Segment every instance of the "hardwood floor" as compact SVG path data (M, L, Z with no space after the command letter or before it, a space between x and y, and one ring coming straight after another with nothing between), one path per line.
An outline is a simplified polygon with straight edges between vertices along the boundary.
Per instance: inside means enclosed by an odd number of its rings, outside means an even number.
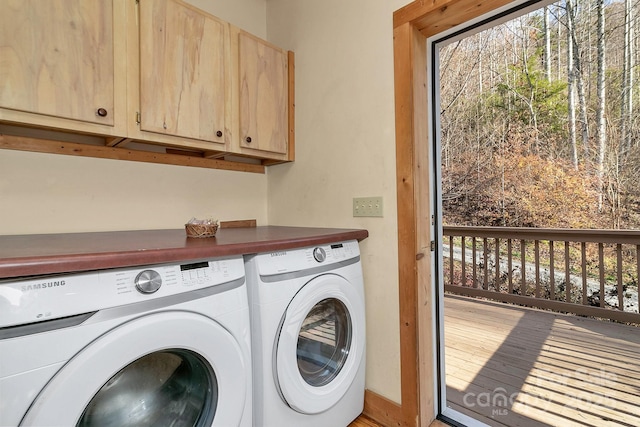
M470 299L465 297L447 296L445 300L445 347L447 394L447 405L493 426L638 426L640 418L640 329L636 327L503 304Z
M379 424L367 417L363 415L359 417L351 423L348 427L385 427L380 424Z
M386 427L378 423L363 415L362 415L352 422L348 427ZM448 425L440 421L436 420L429 426L432 427L448 427Z

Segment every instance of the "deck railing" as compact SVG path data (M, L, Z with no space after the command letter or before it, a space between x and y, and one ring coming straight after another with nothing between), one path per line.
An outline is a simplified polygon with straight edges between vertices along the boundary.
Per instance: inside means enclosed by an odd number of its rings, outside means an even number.
M604 318L625 322L640 323L640 315L638 309L638 280L640 276L640 231L490 227L444 226L443 230L444 282L445 291L462 295L473 296L574 314Z

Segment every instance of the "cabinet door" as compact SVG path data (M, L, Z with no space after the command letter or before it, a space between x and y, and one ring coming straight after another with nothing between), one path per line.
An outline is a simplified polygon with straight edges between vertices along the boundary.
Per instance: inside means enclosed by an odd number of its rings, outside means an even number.
M107 125L114 125L114 56L113 1L60 0L2 0L0 18L0 108Z
M206 141L225 143L225 68L223 51L224 45L224 24L211 16L180 2L169 0L146 0L140 2L140 130Z
M240 126L240 147L285 154L288 146L288 86L287 53L251 35L241 32L239 38L240 114L239 120Z

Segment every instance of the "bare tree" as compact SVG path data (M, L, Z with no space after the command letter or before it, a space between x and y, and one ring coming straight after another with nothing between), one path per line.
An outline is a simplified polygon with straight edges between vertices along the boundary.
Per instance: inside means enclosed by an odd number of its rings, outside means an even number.
M562 76L561 51L561 44L562 36L561 32L562 28L562 25L557 24L557 47L556 45L557 51L557 80L561 80ZM556 6L556 20L559 24L562 9L559 3Z
M631 0L625 0L624 23L624 54L622 76L621 116L621 139L619 147L619 160L616 164L624 164L626 156L631 146L631 124L633 108L633 60L634 54L633 50L634 34L634 29L633 6Z
M569 142L572 154L572 160L575 168L578 169L578 158L576 136L575 98L574 92L575 86L575 63L574 59L573 26L572 11L573 9L571 0L566 0L566 16L567 38L567 84L568 114L569 136Z
M598 157L597 161L598 185L598 211L602 213L604 202L604 165L607 142L605 115L606 92L605 81L606 59L605 54L606 50L605 37L605 9L604 0L597 0L597 95L598 101L596 115L596 125L598 132Z
M581 11L577 0L575 0L575 7L567 0L567 18L570 23L568 27L570 39L568 42L573 44L572 48L574 65L573 70L573 80L576 86L579 112L579 119L581 134L581 140L586 161L589 148L589 131L584 80L582 54L577 35L577 28L576 21L580 18L576 15ZM577 147L574 146L575 150L575 159L576 168L578 163L577 152Z
M550 24L550 14L548 6L545 6L543 11L544 15L544 54L543 58L545 69L545 76L548 82L551 80L551 47Z

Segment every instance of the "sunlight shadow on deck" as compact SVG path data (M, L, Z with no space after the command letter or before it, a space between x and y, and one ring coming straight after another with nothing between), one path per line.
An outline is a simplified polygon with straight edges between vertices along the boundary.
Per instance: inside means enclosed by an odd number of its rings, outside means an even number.
M640 415L640 331L634 327L457 296L447 295L445 299L445 327L447 399L448 406L491 425L546 426L637 426Z

